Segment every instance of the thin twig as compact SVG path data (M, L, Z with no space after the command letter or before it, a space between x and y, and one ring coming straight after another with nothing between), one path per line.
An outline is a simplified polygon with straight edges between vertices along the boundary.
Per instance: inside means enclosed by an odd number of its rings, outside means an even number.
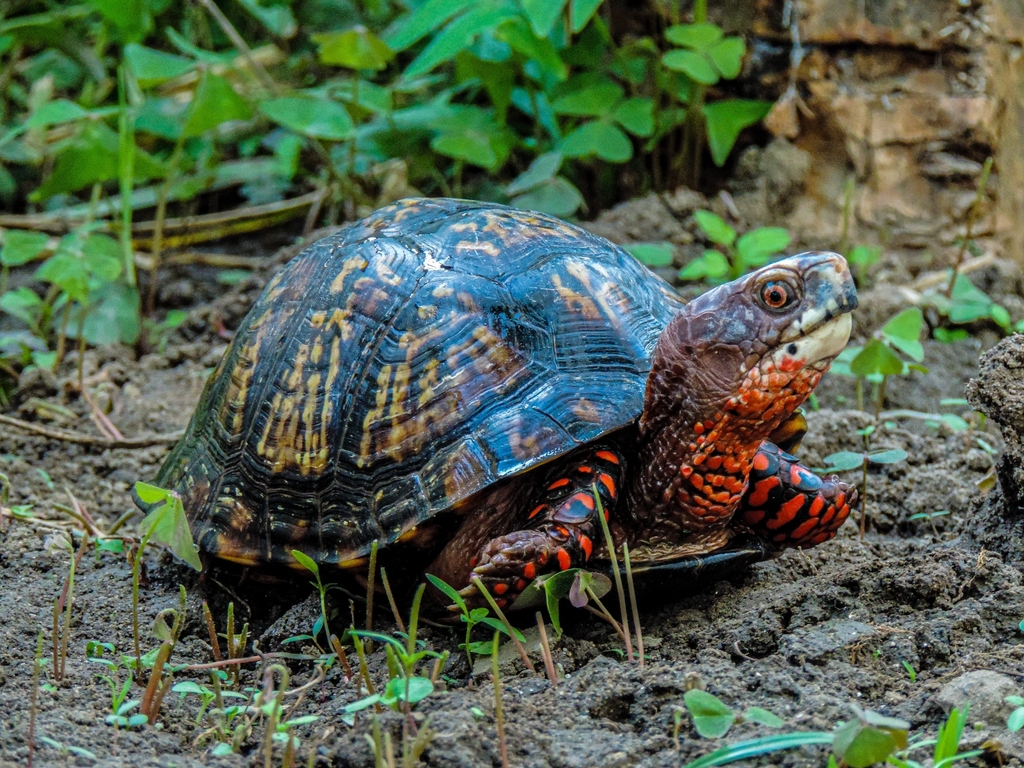
M91 416L98 429L106 435L109 439L120 440L125 440L124 436L108 417L101 411L84 386L82 386L79 393L90 409Z
M373 615L373 600L375 589L375 584L377 555L379 543L376 538L371 544L369 556L367 585L365 627L366 631L372 631ZM372 652L372 643L368 641L367 646L368 652Z
M0 414L0 423L52 439L75 444L88 445L114 449L121 448L133 449L175 444L184 435L184 431L147 437L127 438L119 440L89 435L71 431L51 428L25 421L8 415Z
M28 751L27 764L28 768L32 768L35 748L35 725L38 702L38 686L44 637L44 632L40 628L37 638L37 644L33 667L28 734Z
M388 580L385 567L381 567L381 580L398 629L400 632L405 633L405 626L399 611Z
M558 677L555 669L543 619L541 612L537 610L536 615L541 644L541 651L547 675L553 687L557 687L558 683Z

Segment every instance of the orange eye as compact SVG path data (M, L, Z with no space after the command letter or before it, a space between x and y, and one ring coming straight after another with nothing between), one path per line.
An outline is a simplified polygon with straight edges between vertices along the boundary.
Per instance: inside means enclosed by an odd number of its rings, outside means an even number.
M792 291L784 282L774 281L766 284L761 290L761 297L762 301L767 308L774 309L779 309L784 307L791 302Z

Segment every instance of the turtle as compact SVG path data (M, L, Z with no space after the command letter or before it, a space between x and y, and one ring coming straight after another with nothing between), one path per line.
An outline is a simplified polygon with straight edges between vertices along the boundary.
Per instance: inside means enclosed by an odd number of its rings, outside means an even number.
M635 561L701 564L745 536L765 543L757 552L816 545L833 537L857 500L854 488L834 477L819 478L788 453L802 427L797 409L847 342L858 295L841 255L816 251L785 258L684 302L672 286L608 240L552 216L484 202L416 197L396 202L307 247L270 280L211 375L185 434L164 462L154 482L180 495L201 554L248 566L296 565L296 549L323 567L365 570L371 548L387 559L389 574L433 574L479 602L483 583L501 606L509 605L541 574L585 566L601 545L600 509L615 542L628 542Z

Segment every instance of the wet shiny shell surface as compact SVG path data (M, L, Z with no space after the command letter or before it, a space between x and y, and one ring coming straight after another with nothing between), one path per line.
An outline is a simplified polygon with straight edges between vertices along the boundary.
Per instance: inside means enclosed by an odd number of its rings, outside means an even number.
M292 562L291 550L300 549L319 562L342 564L365 554L375 539L385 546L426 519L444 512L500 479L516 475L635 421L641 413L650 357L661 331L683 304L669 286L612 243L555 218L485 203L425 199L400 201L307 248L275 276L243 322L228 352L210 379L187 432L166 461L156 481L181 493L201 550L239 563Z

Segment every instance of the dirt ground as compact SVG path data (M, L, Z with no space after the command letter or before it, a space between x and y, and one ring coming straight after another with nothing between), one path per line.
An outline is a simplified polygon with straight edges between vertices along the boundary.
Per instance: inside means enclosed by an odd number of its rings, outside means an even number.
M964 747L991 741L1001 744L1003 765L1024 759L1024 741L1007 732L1005 695L1024 692L1024 637L1017 625L1024 616L1024 564L1006 516L1000 489L986 496L976 485L996 464L984 445L1004 447L995 422L961 433L912 419L885 419L872 438L872 448L904 448L909 459L870 472L866 505L872 524L863 540L849 523L834 541L804 553L793 551L690 594L648 596L642 618L647 665L623 662L619 641L605 623L565 607L565 633L552 648L565 679L556 687L509 655L503 664L501 681L511 766L551 767L678 766L729 742L773 733L764 726L741 724L720 741L701 738L684 716L675 746L672 718L689 687L703 686L736 710L763 706L786 720L785 731L830 730L851 715L851 702L911 721L915 733L933 737L948 707L971 700L971 724ZM127 490L136 480L152 478L167 447L119 450L80 446L5 429L0 430L0 469L11 481L9 506L32 504L32 520L4 518L0 546L0 764L26 764L36 634L44 633L43 660L49 659L53 601L61 591L71 560L64 515L55 507L74 496L103 528L132 506ZM123 554L88 552L76 575L66 679L55 684L49 663L40 672L36 724L35 765L234 766L263 764L263 726L257 723L238 754L217 758L195 741L209 726L196 722L199 699L168 694L157 726L118 730L105 722L111 699L106 667L86 659L87 641L113 643L118 653L131 651L131 571ZM84 376L93 398L126 436L168 433L185 427L207 374L227 345L221 328L234 328L265 278L256 277L197 308L164 350L136 359L129 349L93 350L84 355ZM146 649L156 646L149 630L158 612L177 606L179 582L188 586L187 617L173 664L201 664L214 661L200 602L208 598L221 633L229 599L264 653L309 651L282 639L309 631L319 611L307 588L210 578L200 583L183 567L151 554L140 601ZM471 687L456 630L426 626L419 634L429 648L452 652L438 691L417 706L416 721L433 732L422 758L425 766L500 766L493 687L488 674L478 674ZM315 715L316 721L297 726L299 765L373 766L368 714L351 726L342 721L343 707L361 695L337 665L317 683L310 661L290 660L291 689L313 682L302 694L287 697L292 717ZM962 398L983 346L975 340L925 346L929 374L916 373L889 390L887 409L938 410L940 398ZM53 426L95 434L86 403L73 391L74 357L58 377L25 375L9 413ZM849 382L824 382L801 455L813 467L834 451L861 449L857 429L872 423L871 415L852 409ZM828 755L821 747L778 753L747 765L822 766ZM881 285L866 293L861 318L878 316L893 286ZM385 654L378 644L368 661L376 686L387 680ZM403 718L388 711L379 721L399 744ZM394 632L387 605L377 604L375 629ZM260 664L245 665L241 687L259 685ZM182 274L173 283L192 300L196 275ZM349 606L343 597L332 603L339 625L348 624ZM209 684L205 671L185 671L175 678ZM72 413L55 421L44 403L56 403ZM969 406L952 408L979 425ZM913 515L942 511L931 523ZM1006 405L992 398L982 404L997 410Z

